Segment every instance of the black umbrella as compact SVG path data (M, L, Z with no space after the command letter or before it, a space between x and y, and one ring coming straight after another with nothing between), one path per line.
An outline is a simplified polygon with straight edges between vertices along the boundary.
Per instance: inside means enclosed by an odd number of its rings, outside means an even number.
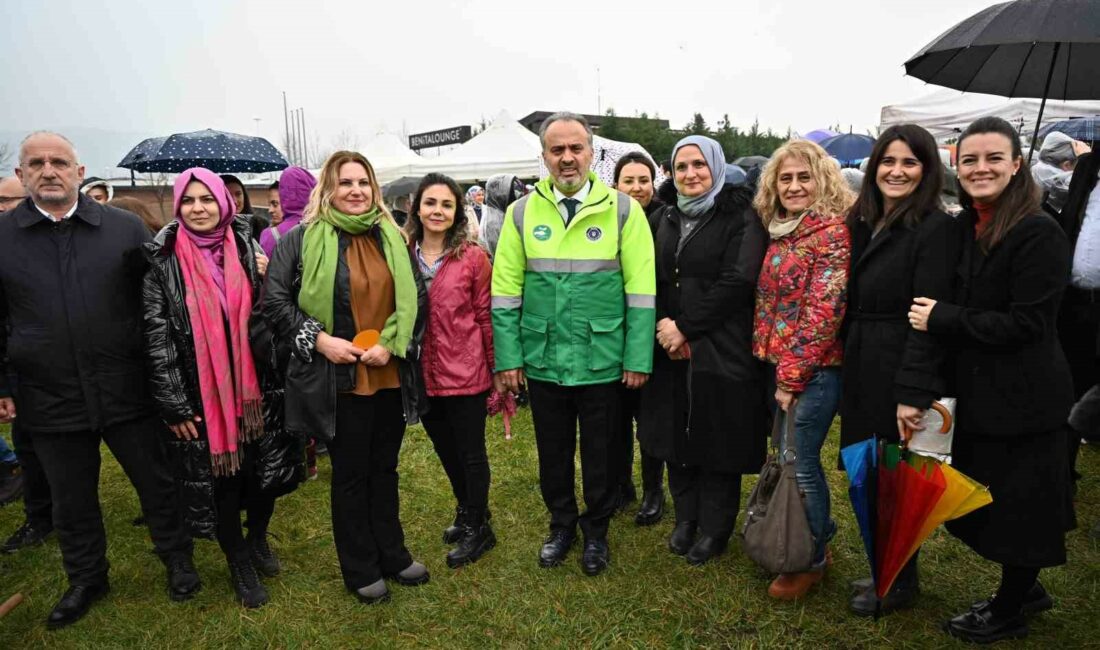
M1034 97L1042 99L1031 150L1034 149L1047 98L1066 100L1100 98L1100 75L1095 71L1100 57L1100 4L1095 0L1017 0L992 6L961 22L934 40L905 63L906 73L930 83L964 91L1012 97Z
M389 199L396 196L412 194L418 187L423 177L421 176L405 176L390 182L383 186L383 199Z
M768 159L767 157L756 155L751 155L738 158L731 162L747 170L753 167L760 167L767 163Z
M277 171L287 167L288 163L275 147L264 138L217 131L208 129L194 132L174 134L163 138L151 138L142 142L124 157L118 166L140 172L178 173L193 167L204 167L218 173L237 173Z

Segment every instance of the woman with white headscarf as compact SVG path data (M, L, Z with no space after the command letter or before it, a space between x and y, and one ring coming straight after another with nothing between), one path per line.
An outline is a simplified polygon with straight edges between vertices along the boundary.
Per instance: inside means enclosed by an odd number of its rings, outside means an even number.
M525 186L516 176L509 174L498 174L489 178L484 189L485 200L481 210L479 230L477 236L480 242L484 245L492 260L498 241L506 210L509 205L523 196L526 192Z
M1078 156L1091 150L1087 145L1057 131L1052 131L1045 138L1038 155L1038 160L1031 169L1033 177L1047 196L1046 201L1056 210L1060 212L1066 201L1073 172Z
M667 462L677 524L669 540L669 548L693 564L702 564L725 551L739 508L741 474L759 472L766 450L764 394L764 378L751 350L754 290L769 236L753 208L749 189L725 184L726 159L719 143L705 136L689 136L679 141L673 152L673 178L677 193L676 202L654 215L658 328L653 373L642 394L638 436L644 451Z

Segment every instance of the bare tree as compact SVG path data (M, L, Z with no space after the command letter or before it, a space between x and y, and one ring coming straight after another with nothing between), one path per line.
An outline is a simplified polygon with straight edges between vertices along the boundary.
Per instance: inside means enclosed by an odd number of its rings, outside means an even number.
M345 128L330 139L328 146L321 147L319 136L314 135L314 141L311 147L312 151L313 162L319 166L334 152L343 150L356 151L360 149L360 140L358 135L349 129Z
M12 171L14 167L15 148L10 145L12 144L4 142L6 143L0 143L0 175L6 175Z

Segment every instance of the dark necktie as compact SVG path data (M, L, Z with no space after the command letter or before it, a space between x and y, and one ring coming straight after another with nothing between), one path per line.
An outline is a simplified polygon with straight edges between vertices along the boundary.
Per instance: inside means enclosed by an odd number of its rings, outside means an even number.
M572 198L564 198L562 201L566 209L567 216L566 217L566 226L570 223L572 218L575 216L580 201Z

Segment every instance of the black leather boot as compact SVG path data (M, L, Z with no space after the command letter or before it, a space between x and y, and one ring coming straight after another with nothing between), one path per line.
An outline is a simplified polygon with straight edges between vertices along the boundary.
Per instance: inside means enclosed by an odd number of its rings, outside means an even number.
M443 542L446 544L456 544L463 536L466 527L467 519L467 511L466 507L462 505L458 505L453 523L443 531Z
M686 559L691 565L699 566L720 555L726 550L728 543L728 537L714 537L703 534L695 543L686 554Z
M665 499L664 490L659 488L644 493L642 502L635 517L635 523L639 526L647 526L655 524L660 521L663 516L664 497Z
M446 561L450 568L455 568L475 562L496 545L496 537L491 527L486 520L479 525L474 525L466 527L464 535L456 547L447 554Z
M280 573L281 567L278 559L268 543L267 534L250 535L246 540L250 558L254 566L258 572L266 577L272 577L276 576Z
M694 543L697 529L697 522L693 521L681 521L676 523L668 542L669 549L675 554L680 555L684 555L690 550Z
M229 559L228 564L230 570L231 580L238 599L246 608L259 608L268 602L268 595L264 586L260 581L255 568L249 557L246 555L242 557Z

